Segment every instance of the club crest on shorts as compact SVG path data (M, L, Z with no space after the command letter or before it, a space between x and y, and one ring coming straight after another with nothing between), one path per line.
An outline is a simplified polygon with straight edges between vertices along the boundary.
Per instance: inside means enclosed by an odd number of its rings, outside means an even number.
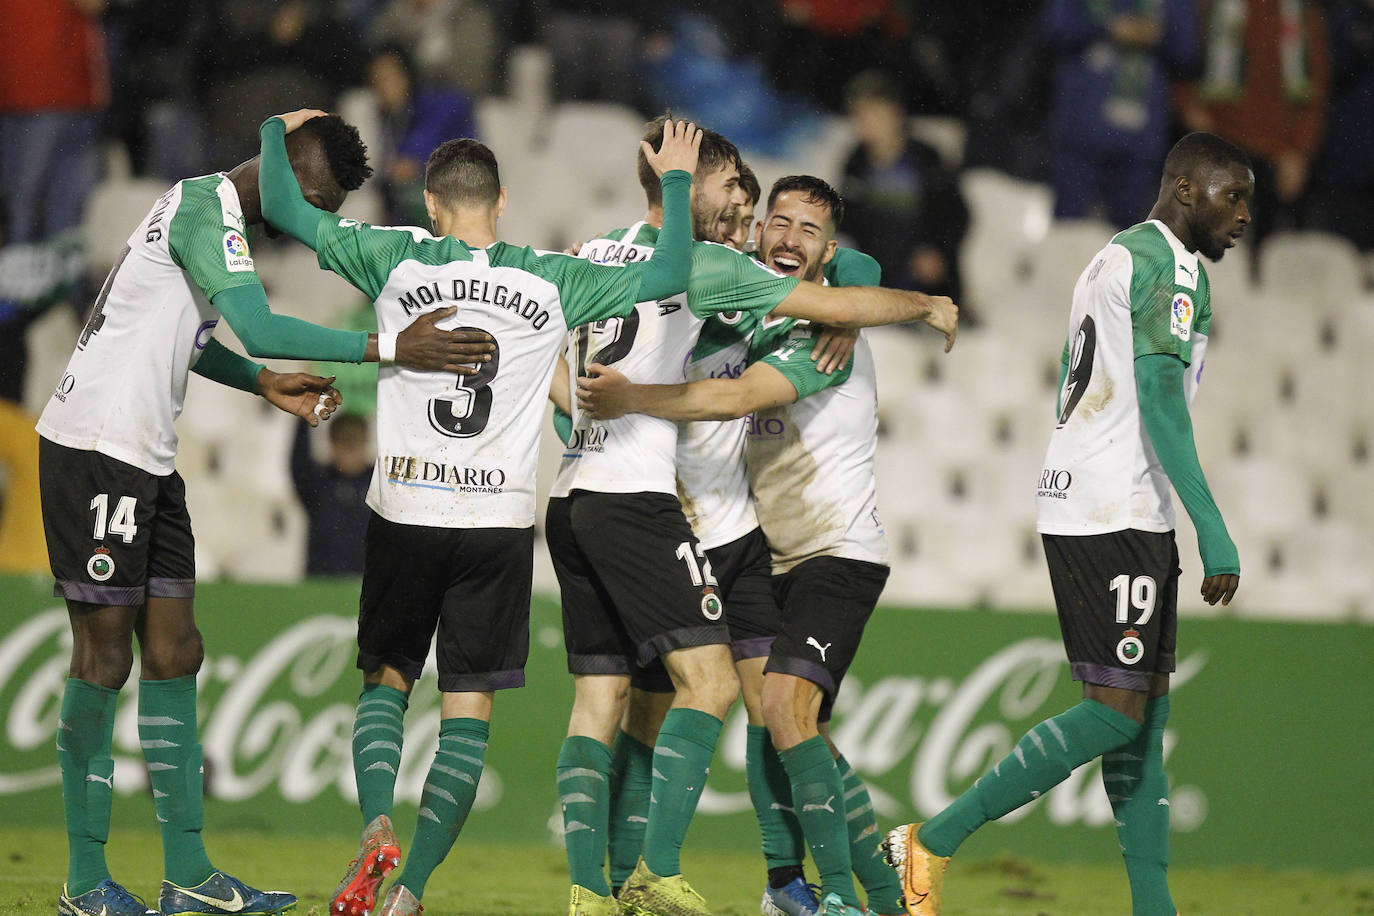
M1123 664L1134 665L1140 661L1144 654L1144 647L1138 631L1133 628L1124 631L1123 636L1116 648L1116 655Z
M701 609L703 614L708 620L715 621L720 619L723 613L723 603L712 587L707 586L702 589Z
M96 581L103 582L111 578L115 570L115 564L109 550L103 546L96 548L93 554L88 560L86 567L89 576Z

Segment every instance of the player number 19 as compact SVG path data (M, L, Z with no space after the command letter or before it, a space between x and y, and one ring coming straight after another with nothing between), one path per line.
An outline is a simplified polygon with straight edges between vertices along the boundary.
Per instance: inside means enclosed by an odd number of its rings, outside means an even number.
M120 496L112 516L108 511L109 495L101 492L93 498L89 507L96 515L93 536L95 540L104 540L107 532L112 535L120 535L126 544L133 541L137 533L136 516L136 497Z
M1146 624L1153 615L1156 601L1156 583L1152 576L1140 576L1133 579L1127 574L1123 573L1112 579L1109 586L1111 591L1116 593L1116 623L1121 624L1128 623L1128 604L1143 612L1133 625L1138 626Z

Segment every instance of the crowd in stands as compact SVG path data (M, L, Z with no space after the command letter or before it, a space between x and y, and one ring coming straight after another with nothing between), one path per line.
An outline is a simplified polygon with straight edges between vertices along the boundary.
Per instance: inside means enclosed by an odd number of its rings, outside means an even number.
M366 93L375 112L374 182L387 222L426 225L420 191L428 152L449 136L478 135L477 105L519 91L516 53L541 47L551 63L551 101L610 102L649 116L671 107L735 138L747 156L798 157L830 121L846 118L848 152L833 179L847 199L846 240L879 259L886 284L951 295L976 323L982 303L969 299L960 256L971 214L958 177L964 168L991 168L1050 188L1055 217L1130 225L1148 212L1164 152L1183 131L1208 129L1236 143L1254 158L1258 195L1248 251L1256 265L1266 237L1281 229L1311 229L1343 235L1363 252L1367 286L1374 279L1374 0L974 0L960 4L869 0L779 0L751 3L698 0L683 6L614 0L249 0L207 4L165 0L0 0L0 400L24 402L25 330L45 309L65 303L80 316L101 283L81 267L83 206L114 158L131 174L165 182L228 167L255 154L261 118L305 105L335 109L346 93ZM911 133L913 115L957 123L960 143L935 145Z

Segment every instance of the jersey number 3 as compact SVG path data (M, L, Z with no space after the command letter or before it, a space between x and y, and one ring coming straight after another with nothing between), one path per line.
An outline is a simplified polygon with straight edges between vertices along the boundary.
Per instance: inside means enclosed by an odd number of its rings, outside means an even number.
M433 428L444 435L456 438L468 438L482 433L488 425L492 408L493 394L489 386L499 371L499 345L493 337L493 349L488 362L479 364L479 370L475 375L458 376L454 392L450 396L430 399L428 403L428 417ZM483 328L461 327L453 330L484 332Z

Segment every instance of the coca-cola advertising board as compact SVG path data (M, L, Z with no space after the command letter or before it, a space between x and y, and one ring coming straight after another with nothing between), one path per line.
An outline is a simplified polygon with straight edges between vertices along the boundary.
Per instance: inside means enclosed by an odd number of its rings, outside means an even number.
M1374 657L1374 627L1223 619L1184 620L1166 740L1175 861L1357 867L1374 862L1374 792L1368 791L1374 748L1368 668ZM357 583L341 582L287 586L200 584L195 604L206 647L198 712L207 768L207 829L234 826L313 832L336 830L346 847L360 826L350 758L352 719L361 679L354 666ZM1005 754L1028 728L1077 701L1052 614L882 608L874 615L835 708L831 735L869 785L882 826L930 816ZM0 804L8 820L55 825L63 818L54 737L71 645L66 613L47 579L0 577ZM464 835L469 841L559 841L554 768L572 697L556 600L536 598L526 687L497 695L486 773ZM963 849L977 856L1018 849L1042 858L1100 859L1117 855L1111 815L1096 763L1082 767L1046 796L977 833ZM745 718L738 707L727 722L689 843L746 849L758 844L744 776ZM408 715L397 791L399 824L407 832L437 738L439 712L432 669L417 683ZM136 669L119 700L114 743L117 823L156 825L136 730Z

